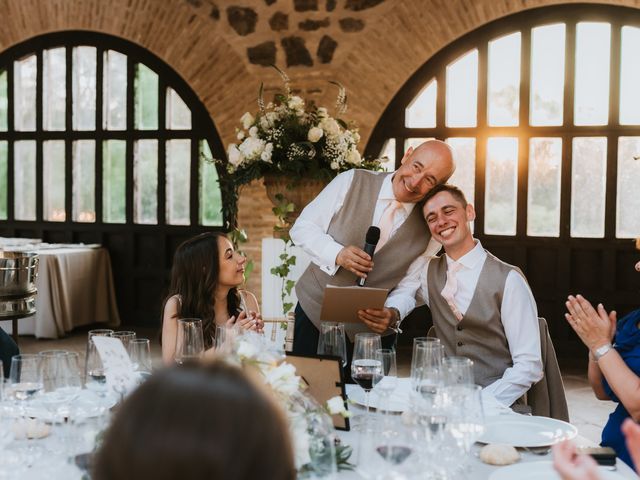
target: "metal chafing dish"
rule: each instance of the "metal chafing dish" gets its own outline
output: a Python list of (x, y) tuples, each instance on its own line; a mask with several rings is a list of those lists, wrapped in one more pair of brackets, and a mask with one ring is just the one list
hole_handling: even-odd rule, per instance
[(32, 315), (36, 310), (36, 297), (37, 291), (35, 282), (37, 277), (39, 259), (37, 253), (24, 252), (0, 251), (0, 318), (18, 317)]
[(38, 254), (30, 252), (22, 252), (0, 251), (0, 298), (11, 296), (25, 296), (36, 292), (36, 287), (35, 283), (37, 276), (39, 260)]

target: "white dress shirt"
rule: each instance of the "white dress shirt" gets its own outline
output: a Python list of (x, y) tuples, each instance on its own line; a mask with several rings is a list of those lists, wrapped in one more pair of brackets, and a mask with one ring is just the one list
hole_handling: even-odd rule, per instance
[[(336, 273), (339, 267), (335, 262), (338, 254), (344, 246), (334, 240), (327, 232), (330, 223), (335, 214), (342, 208), (354, 176), (354, 169), (342, 173), (335, 177), (322, 191), (302, 212), (290, 231), (292, 242), (310, 255), (311, 261), (317, 265), (326, 273), (332, 276)], [(387, 175), (384, 180), (376, 202), (371, 225), (378, 225), (384, 211), (395, 199), (392, 186), (392, 175)], [(415, 203), (403, 203), (403, 208), (396, 212), (390, 238), (394, 235), (397, 230), (408, 217), (414, 208)], [(439, 249), (441, 245), (432, 239), (429, 243), (424, 255), (428, 253), (433, 256)], [(357, 208), (356, 204), (349, 208)], [(362, 246), (365, 240), (363, 235)]]
[[(486, 387), (484, 391), (491, 394), (503, 405), (509, 406), (529, 390), (530, 386), (541, 379), (543, 375), (537, 307), (531, 291), (525, 279), (518, 272), (511, 270), (506, 279), (501, 307), (501, 319), (514, 366), (506, 369), (501, 379)], [(415, 305), (416, 292), (429, 304), (427, 277), (429, 263), (432, 257), (423, 255), (412, 263), (405, 277), (391, 293), (385, 306), (398, 308), (400, 312), (411, 311)], [(478, 282), (479, 277), (487, 255), (480, 242), (476, 240), (476, 247), (456, 261), (464, 267), (456, 273), (457, 283), (457, 290), (454, 296), (455, 303), (460, 312), (464, 315), (469, 307)], [(454, 261), (446, 255), (447, 265)]]

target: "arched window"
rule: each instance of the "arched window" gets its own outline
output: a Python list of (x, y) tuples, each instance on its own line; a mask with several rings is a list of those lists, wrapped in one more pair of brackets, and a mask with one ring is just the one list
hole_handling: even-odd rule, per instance
[(90, 32), (65, 32), (43, 35), (11, 48), (0, 54), (0, 234), (37, 237), (50, 242), (99, 242), (110, 248), (117, 282), (119, 304), (125, 322), (136, 309), (136, 297), (147, 300), (147, 316), (152, 297), (160, 291), (175, 247), (181, 240), (201, 231), (223, 228), (222, 201), (216, 166), (207, 159), (225, 157), (216, 129), (204, 106), (184, 80), (171, 68), (148, 51), (132, 43), (112, 36)]
[(568, 293), (587, 293), (624, 311), (636, 306), (640, 280), (633, 275), (633, 246), (629, 239), (640, 235), (640, 160), (640, 64), (636, 59), (640, 46), (640, 10), (607, 6), (568, 5), (526, 11), (488, 24), (451, 44), (423, 65), (396, 95), (374, 130), (366, 154), (387, 154), (393, 162), (399, 161), (405, 149), (429, 137), (447, 141), (453, 148), (458, 168), (451, 182), (459, 185), (476, 207), (475, 234), (490, 251), (524, 269), (536, 295), (541, 315), (546, 315), (556, 330), (562, 323), (563, 300)]

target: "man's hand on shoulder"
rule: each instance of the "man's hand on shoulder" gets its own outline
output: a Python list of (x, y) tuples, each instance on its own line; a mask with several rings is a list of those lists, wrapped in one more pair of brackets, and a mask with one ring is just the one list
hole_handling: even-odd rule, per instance
[(336, 264), (341, 267), (353, 273), (362, 278), (366, 278), (367, 274), (373, 269), (373, 263), (370, 256), (362, 249), (352, 245), (349, 246), (343, 247), (336, 257)]
[(397, 314), (396, 309), (384, 308), (382, 309), (373, 309), (359, 310), (358, 313), (359, 317), (367, 327), (375, 333), (381, 334), (397, 322)]

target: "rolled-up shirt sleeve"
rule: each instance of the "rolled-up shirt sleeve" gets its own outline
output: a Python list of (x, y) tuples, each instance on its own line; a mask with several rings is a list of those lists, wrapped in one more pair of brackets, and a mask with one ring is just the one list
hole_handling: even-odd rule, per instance
[(428, 248), (425, 252), (412, 262), (403, 278), (398, 284), (390, 293), (385, 302), (385, 307), (390, 308), (396, 308), (400, 314), (400, 318), (403, 319), (416, 307), (416, 295), (421, 286), (424, 271), (431, 256), (427, 254)]
[(289, 232), (294, 244), (304, 250), (310, 257), (311, 261), (317, 265), (327, 274), (334, 275), (339, 267), (335, 262), (338, 254), (344, 246), (335, 241), (327, 232), (332, 218), (342, 207), (346, 194), (350, 188), (353, 177), (353, 169), (336, 176), (320, 193), (316, 198), (306, 206)]
[(505, 285), (501, 310), (501, 317), (510, 352), (512, 357), (513, 365), (505, 370), (502, 378), (485, 387), (485, 391), (491, 394), (501, 403), (506, 406), (510, 406), (519, 398), (528, 391), (530, 387), (541, 379), (543, 375), (543, 369), (541, 357), (541, 344), (536, 303), (529, 287), (524, 278), (517, 271), (511, 271), (508, 276)]

